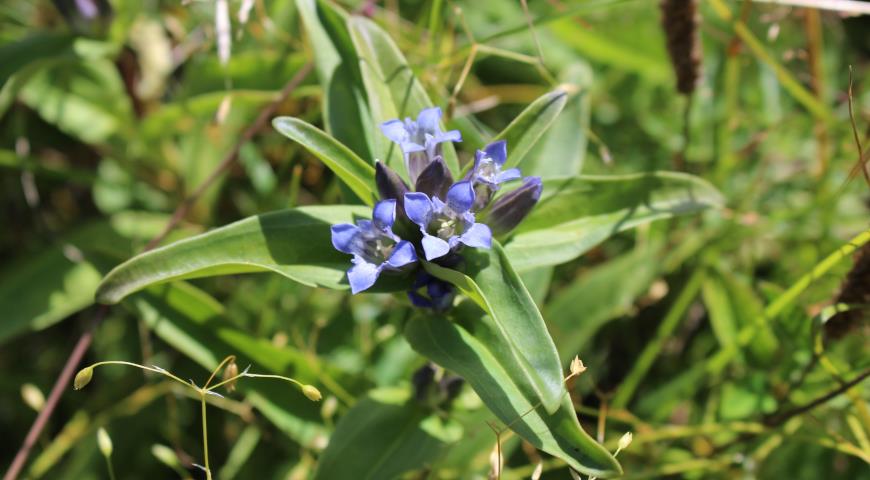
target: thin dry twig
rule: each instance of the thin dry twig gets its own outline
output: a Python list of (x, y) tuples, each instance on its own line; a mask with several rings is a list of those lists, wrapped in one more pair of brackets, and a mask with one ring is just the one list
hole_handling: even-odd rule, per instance
[[(240, 138), (215, 169), (198, 187), (177, 206), (171, 218), (162, 231), (148, 242), (143, 251), (148, 251), (156, 247), (176, 227), (207, 189), (236, 162), (240, 150), (267, 122), (277, 109), (301, 83), (313, 69), (313, 62), (308, 62), (295, 74), (282, 90), (276, 99), (264, 108), (252, 124), (245, 130)], [(97, 327), (107, 315), (109, 307), (101, 304), (97, 310), (88, 328), (80, 337), (57, 378), (45, 405), (36, 418), (9, 468), (4, 475), (3, 480), (13, 480), (17, 479), (32, 449), (54, 411), (63, 393), (69, 385), (76, 370), (92, 342), (94, 333)]]

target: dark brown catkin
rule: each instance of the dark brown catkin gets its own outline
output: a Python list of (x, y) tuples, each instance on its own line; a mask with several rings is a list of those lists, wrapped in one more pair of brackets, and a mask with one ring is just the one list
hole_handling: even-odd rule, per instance
[(688, 95), (693, 92), (700, 76), (702, 53), (699, 31), (700, 15), (698, 9), (697, 0), (662, 0), (660, 5), (662, 12), (662, 26), (665, 32), (667, 47), (677, 79), (677, 92)]
[(828, 320), (824, 327), (826, 335), (833, 339), (840, 338), (852, 330), (858, 328), (865, 330), (870, 326), (870, 311), (865, 307), (870, 304), (870, 243), (866, 243), (854, 256), (854, 264), (844, 280), (839, 294), (836, 299), (836, 303), (842, 303), (856, 306), (848, 311), (838, 313)]

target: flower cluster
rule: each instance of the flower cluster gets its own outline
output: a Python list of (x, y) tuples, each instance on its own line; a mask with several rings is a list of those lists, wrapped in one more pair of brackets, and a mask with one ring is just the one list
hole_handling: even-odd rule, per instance
[[(374, 206), (372, 220), (360, 220), (353, 224), (340, 224), (332, 226), (332, 243), (337, 250), (353, 255), (352, 266), (347, 273), (352, 292), (357, 293), (373, 286), (383, 271), (409, 272), (418, 268), (421, 259), (451, 267), (457, 264), (456, 255), (463, 246), (475, 248), (490, 248), (493, 236), (509, 233), (530, 211), (540, 197), (542, 186), (540, 177), (526, 177), (520, 186), (507, 194), (496, 196), (504, 183), (523, 178), (518, 168), (504, 169), (507, 158), (507, 143), (503, 140), (497, 141), (476, 152), (473, 166), (463, 179), (455, 181), (442, 156), (442, 142), (461, 142), (461, 133), (456, 130), (443, 132), (439, 125), (442, 110), (436, 107), (423, 110), (415, 121), (409, 119), (388, 121), (381, 125), (381, 131), (401, 148), (412, 189), (399, 174), (380, 162), (376, 162), (376, 183), (381, 200)], [(410, 287), (409, 297), (415, 306), (444, 310), (452, 304), (454, 290), (452, 286), (418, 269), (415, 280)]]

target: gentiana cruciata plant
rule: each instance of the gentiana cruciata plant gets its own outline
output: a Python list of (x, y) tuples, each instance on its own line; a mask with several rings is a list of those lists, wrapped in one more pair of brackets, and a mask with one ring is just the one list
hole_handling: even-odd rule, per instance
[[(383, 134), (398, 145), (402, 152), (407, 173), (413, 188), (406, 183), (398, 173), (380, 162), (376, 162), (376, 182), (380, 199), (373, 208), (371, 220), (357, 220), (355, 224), (343, 223), (331, 226), (332, 244), (338, 251), (353, 255), (347, 277), (353, 294), (357, 294), (373, 287), (381, 274), (408, 273), (415, 279), (409, 288), (408, 296), (413, 305), (443, 311), (450, 307), (455, 292), (453, 286), (430, 275), (420, 265), (424, 261), (455, 269), (462, 261), (458, 254), (464, 248), (491, 248), (493, 235), (507, 233), (519, 224), (537, 203), (543, 189), (540, 177), (523, 177), (518, 168), (504, 168), (507, 160), (507, 142), (503, 140), (493, 142), (476, 152), (473, 166), (463, 178), (455, 181), (441, 154), (442, 142), (462, 142), (460, 131), (442, 132), (439, 124), (442, 113), (439, 107), (423, 109), (415, 121), (409, 118), (392, 120), (380, 124)], [(507, 182), (523, 180), (518, 188), (497, 198), (496, 194)]]

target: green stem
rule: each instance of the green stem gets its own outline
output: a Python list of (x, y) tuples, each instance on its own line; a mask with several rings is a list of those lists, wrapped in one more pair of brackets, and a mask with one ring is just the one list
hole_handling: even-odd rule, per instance
[(117, 478), (116, 477), (111, 459), (108, 455), (105, 458), (109, 475), (110, 480), (114, 480)]
[(666, 340), (670, 337), (696, 296), (700, 288), (703, 276), (700, 269), (695, 271), (679, 295), (658, 329), (655, 337), (645, 348), (627, 376), (620, 386), (615, 396), (612, 404), (613, 408), (622, 409), (628, 404), (640, 383), (650, 368), (660, 352)]
[(130, 362), (122, 361), (102, 361), (93, 364), (86, 368), (95, 368), (99, 366), (113, 364), (131, 366), (163, 375), (176, 381), (186, 386), (191, 387), (193, 386), (188, 382), (183, 380), (166, 370), (161, 368), (149, 367)]
[(210, 469), (208, 449), (207, 428), (205, 390), (202, 390), (200, 394), (201, 396), (200, 402), (201, 404), (201, 413), (203, 445), (204, 465), (206, 471), (206, 475), (208, 480), (212, 478)]

